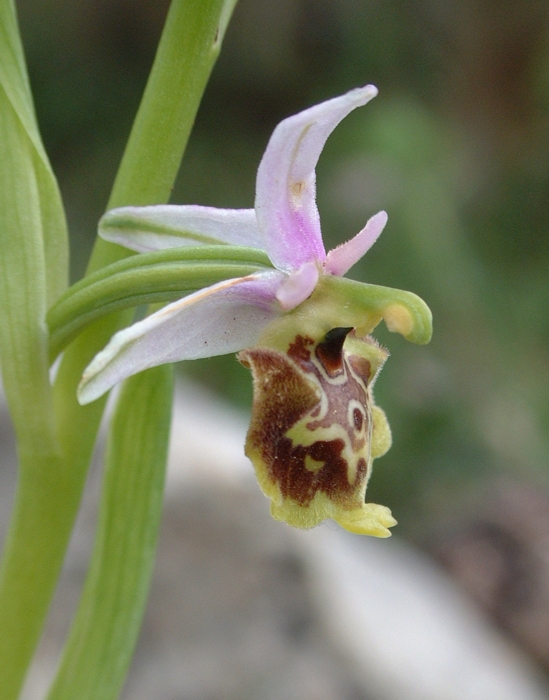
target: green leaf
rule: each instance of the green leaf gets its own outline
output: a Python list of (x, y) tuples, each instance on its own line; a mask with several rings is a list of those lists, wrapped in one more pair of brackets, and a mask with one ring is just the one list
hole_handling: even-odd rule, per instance
[[(3, 110), (7, 109), (6, 103), (10, 105), (14, 115), (20, 123), (20, 137), (26, 136), (28, 152), (28, 165), (34, 170), (37, 190), (37, 202), (42, 224), (42, 233), (46, 271), (46, 282), (47, 288), (46, 305), (50, 306), (67, 287), (69, 258), (68, 247), (68, 238), (64, 211), (57, 183), (42, 143), (36, 119), (22, 47), (19, 36), (16, 15), (13, 0), (0, 0), (0, 85), (3, 92)], [(26, 235), (26, 231), (21, 231), (20, 235)]]
[(17, 25), (14, 5), (11, 0), (1, 0), (0, 5), (0, 141), (2, 145), (2, 157), (0, 161), (0, 286), (0, 353), (5, 388), (19, 442), (20, 453), (31, 454), (55, 450), (53, 419), (48, 373), (46, 313), (47, 305), (64, 290), (68, 274), (67, 263), (68, 258), (64, 216), (56, 184), (38, 133)]
[(56, 182), (40, 139), (12, 0), (1, 0), (0, 5), (0, 141), (2, 145), (2, 157), (0, 161), (0, 286), (0, 353), (5, 389), (20, 443), (18, 448), (26, 453), (54, 449), (53, 425), (48, 371), (46, 309), (65, 289), (68, 275), (68, 253), (64, 214)]
[(24, 451), (40, 453), (44, 449), (54, 449), (54, 429), (50, 407), (51, 400), (48, 373), (46, 314), (46, 278), (38, 188), (34, 170), (31, 150), (27, 135), (0, 86), (0, 142), (3, 146), (0, 161), (0, 298), (0, 353), (4, 384), (20, 446)]

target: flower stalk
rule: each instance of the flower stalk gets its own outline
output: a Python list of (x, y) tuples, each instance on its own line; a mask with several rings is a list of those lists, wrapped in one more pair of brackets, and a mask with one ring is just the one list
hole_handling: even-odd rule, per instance
[[(173, 0), (168, 15), (153, 67), (112, 192), (108, 205), (147, 204), (165, 202), (169, 197), (206, 83), (220, 50), (222, 38), (236, 0)], [(111, 568), (112, 558), (101, 559), (101, 537), (108, 541), (108, 533), (100, 532), (96, 543), (94, 560), (86, 589), (64, 656), (65, 662), (54, 685), (52, 700), (56, 697), (55, 688), (85, 688), (88, 697), (100, 697), (103, 689), (119, 687), (120, 679), (119, 666), (109, 666), (110, 676), (102, 671), (103, 657), (94, 653), (91, 657), (96, 666), (92, 670), (88, 649), (108, 647), (119, 608), (113, 604), (105, 614), (109, 619), (87, 616), (86, 609), (89, 601), (97, 598), (97, 591), (113, 585)], [(115, 330), (129, 322), (131, 316), (127, 310), (101, 318), (86, 329), (67, 349), (53, 390), (63, 410), (72, 413), (66, 431), (68, 452), (81, 471), (87, 468), (104, 405), (104, 399), (93, 406), (79, 406), (75, 399), (75, 390), (86, 362)], [(120, 397), (117, 410), (120, 417), (111, 428), (112, 443), (124, 441), (128, 430), (135, 437), (133, 423), (148, 413), (147, 400), (157, 381), (157, 373), (146, 374)], [(113, 509), (112, 516), (119, 524), (109, 532), (118, 536), (122, 532), (130, 533), (137, 528), (155, 533), (162, 499), (156, 499), (155, 506), (137, 513)], [(157, 468), (165, 468), (168, 414), (156, 423), (157, 437), (142, 432), (136, 445), (152, 458)], [(136, 625), (142, 618), (145, 596), (135, 595), (125, 629), (117, 632), (117, 644), (128, 652), (135, 642)], [(98, 239), (88, 269), (90, 274), (127, 256), (127, 251)], [(113, 477), (111, 490), (102, 497), (113, 503), (124, 498), (123, 480)], [(145, 566), (139, 576), (141, 589), (148, 590), (151, 568)], [(162, 383), (165, 397), (171, 393), (170, 379)], [(151, 454), (143, 440), (152, 441), (158, 454)], [(132, 416), (132, 423), (125, 424), (125, 415)], [(123, 468), (118, 460), (112, 469)], [(77, 433), (80, 437), (78, 444), (73, 439)], [(163, 119), (163, 127), (159, 128), (158, 119)], [(145, 537), (141, 545), (149, 546)]]
[(49, 694), (50, 700), (96, 700), (115, 700), (124, 681), (137, 639), (154, 563), (162, 503), (171, 410), (173, 380), (171, 367), (164, 366), (139, 375), (124, 383), (111, 423), (110, 437), (105, 460), (105, 469), (98, 528), (90, 568), (83, 593), (57, 676)]

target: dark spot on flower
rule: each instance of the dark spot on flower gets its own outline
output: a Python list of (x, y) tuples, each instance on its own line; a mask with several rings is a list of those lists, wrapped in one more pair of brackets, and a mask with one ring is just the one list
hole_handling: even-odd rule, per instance
[(353, 419), (356, 430), (359, 431), (362, 429), (364, 417), (362, 412), (361, 412), (359, 408), (355, 408), (353, 411)]
[(307, 346), (313, 345), (315, 341), (311, 338), (298, 335), (293, 343), (290, 344), (287, 353), (289, 357), (295, 361), (307, 363), (309, 362), (311, 354)]

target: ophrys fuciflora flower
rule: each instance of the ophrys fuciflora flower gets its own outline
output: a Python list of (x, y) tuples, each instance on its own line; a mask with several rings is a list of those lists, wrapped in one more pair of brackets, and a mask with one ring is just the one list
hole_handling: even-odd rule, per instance
[(251, 368), (254, 378), (254, 403), (246, 450), (254, 465), (262, 489), (271, 500), (273, 516), (297, 527), (310, 527), (330, 517), (350, 531), (386, 537), (395, 521), (386, 507), (364, 503), (372, 461), (390, 447), (390, 431), (384, 414), (373, 402), (372, 385), (387, 355), (369, 335), (380, 320), (413, 342), (426, 343), (431, 337), (431, 315), (420, 298), (408, 292), (356, 282), (343, 277), (374, 243), (388, 221), (384, 211), (374, 215), (354, 238), (327, 253), (324, 248), (316, 204), (315, 167), (328, 135), (349, 112), (373, 99), (378, 90), (369, 85), (315, 106), (281, 122), (274, 131), (258, 169), (255, 209), (233, 210), (190, 205), (178, 206), (127, 207), (109, 212), (101, 221), (100, 234), (106, 239), (141, 252), (177, 246), (225, 244), (258, 248), (266, 251), (273, 266), (239, 278), (229, 279), (192, 293), (114, 335), (107, 347), (96, 356), (84, 373), (78, 396), (82, 403), (93, 401), (122, 379), (158, 364), (240, 351), (239, 360)]

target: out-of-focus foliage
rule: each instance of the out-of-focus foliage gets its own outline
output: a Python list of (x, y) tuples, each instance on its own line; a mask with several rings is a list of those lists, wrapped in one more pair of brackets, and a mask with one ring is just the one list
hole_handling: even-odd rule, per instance
[[(318, 101), (371, 81), (381, 92), (371, 104), (350, 116), (332, 135), (319, 166), (319, 202), (327, 248), (352, 236), (372, 213), (385, 208), (390, 222), (376, 246), (350, 274), (358, 279), (415, 291), (430, 304), (436, 331), (430, 347), (415, 347), (379, 328), (378, 338), (393, 352), (377, 385), (377, 402), (386, 409), (395, 437), (393, 449), (377, 463), (368, 498), (389, 505), (401, 523), (400, 533), (417, 536), (489, 495), (486, 476), (501, 474), (545, 487), (549, 471), (549, 281), (549, 6), (545, 0), (504, 3), (487, 0), (240, 0), (200, 113), (172, 201), (220, 206), (252, 206), (256, 168), (270, 133), (280, 119)], [(138, 0), (20, 0), (19, 9), (40, 125), (67, 204), (72, 237), (75, 278), (81, 274), (151, 62), (168, 2)], [(185, 369), (243, 405), (250, 403), (251, 386), (246, 372), (231, 357), (191, 363)]]

